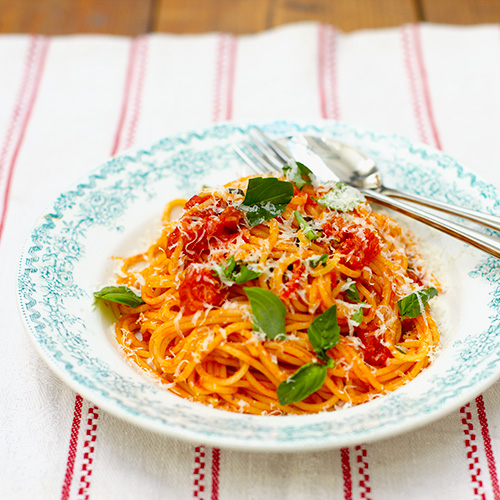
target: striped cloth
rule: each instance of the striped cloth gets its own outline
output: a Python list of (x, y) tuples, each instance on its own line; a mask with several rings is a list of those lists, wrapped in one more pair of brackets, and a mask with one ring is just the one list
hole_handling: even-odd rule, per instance
[(226, 120), (253, 121), (336, 119), (380, 132), (397, 133), (444, 150), (491, 182), (500, 185), (500, 30), (498, 26), (454, 27), (419, 25), (342, 34), (330, 26), (305, 22), (254, 35), (237, 37), (227, 34), (180, 36), (156, 34), (135, 38), (97, 36), (43, 37), (20, 35), (0, 36), (0, 263), (2, 318), (2, 360), (0, 364), (0, 430), (0, 499), (191, 499), (343, 499), (347, 500), (500, 499), (497, 465), (500, 455), (500, 387), (499, 383), (448, 416), (419, 430), (372, 444), (336, 450), (290, 454), (249, 453), (194, 445), (148, 432), (116, 419), (69, 389), (53, 375), (38, 356), (18, 317), (14, 286), (21, 247), (33, 223), (55, 197), (85, 173), (122, 149), (148, 144), (168, 134)]

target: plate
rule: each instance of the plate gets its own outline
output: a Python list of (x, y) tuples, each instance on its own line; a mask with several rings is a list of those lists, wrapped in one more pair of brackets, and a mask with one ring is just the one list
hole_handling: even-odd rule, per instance
[[(114, 265), (111, 256), (122, 256), (145, 249), (152, 240), (166, 202), (177, 197), (189, 197), (204, 186), (223, 183), (248, 173), (231, 147), (244, 139), (252, 125), (228, 123), (163, 139), (149, 148), (123, 154), (108, 161), (59, 196), (35, 224), (22, 253), (18, 277), (18, 299), (24, 324), (44, 360), (64, 382), (107, 412), (144, 428), (179, 438), (215, 446), (258, 451), (292, 451), (334, 448), (372, 441), (417, 428), (442, 416), (472, 399), (500, 376), (500, 261), (408, 219), (403, 221), (418, 234), (433, 271), (446, 287), (435, 306), (442, 333), (442, 346), (432, 365), (415, 379), (396, 391), (356, 407), (306, 416), (256, 416), (230, 413), (183, 400), (170, 393), (137, 371), (124, 360), (112, 335), (110, 320), (93, 307), (93, 292), (112, 281)], [(353, 146), (375, 159), (382, 172), (387, 185), (489, 212), (497, 208), (500, 198), (496, 189), (478, 179), (447, 155), (399, 136), (378, 134), (335, 122), (301, 123), (281, 121), (259, 125), (275, 138), (295, 133), (321, 134)]]

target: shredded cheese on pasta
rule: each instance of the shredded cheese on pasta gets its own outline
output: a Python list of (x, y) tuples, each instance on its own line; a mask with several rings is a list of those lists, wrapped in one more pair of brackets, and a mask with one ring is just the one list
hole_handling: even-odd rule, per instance
[[(426, 269), (411, 234), (388, 216), (376, 213), (364, 201), (348, 213), (323, 207), (316, 200), (330, 190), (328, 186), (295, 188), (292, 199), (282, 214), (252, 228), (240, 209), (248, 179), (240, 179), (222, 187), (204, 190), (187, 202), (179, 219), (170, 220), (174, 207), (184, 206), (185, 200), (175, 200), (166, 206), (162, 236), (145, 252), (125, 259), (116, 282), (140, 289), (144, 304), (134, 309), (127, 306), (117, 306), (116, 337), (127, 358), (165, 383), (169, 390), (182, 397), (224, 410), (262, 415), (311, 413), (348, 407), (365, 402), (405, 384), (428, 366), (439, 344), (439, 334), (428, 307), (415, 319), (400, 319), (397, 302), (414, 291), (430, 286), (439, 288), (437, 281)], [(327, 353), (335, 362), (321, 388), (303, 400), (286, 406), (280, 405), (276, 392), (277, 386), (301, 366), (318, 359), (308, 339), (307, 329), (314, 319), (333, 305), (337, 305), (337, 318), (341, 333), (339, 343)], [(268, 340), (264, 334), (253, 331), (251, 307), (243, 286), (257, 286), (272, 292), (286, 305), (286, 340)], [(221, 276), (216, 270), (233, 256), (235, 262), (261, 274), (245, 284), (236, 284)], [(319, 237), (310, 240), (303, 234), (293, 212), (298, 211)], [(348, 298), (348, 290), (355, 285), (360, 300)], [(311, 262), (322, 256), (324, 260), (312, 268)]]

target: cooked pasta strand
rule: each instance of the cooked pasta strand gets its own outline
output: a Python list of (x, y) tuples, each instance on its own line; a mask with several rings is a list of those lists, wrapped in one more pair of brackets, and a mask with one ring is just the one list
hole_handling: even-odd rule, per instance
[[(317, 203), (332, 187), (306, 185), (302, 190), (294, 189), (294, 194), (283, 213), (253, 227), (249, 225), (241, 208), (248, 179), (240, 179), (220, 188), (206, 189), (188, 201), (175, 200), (168, 204), (163, 215), (163, 233), (146, 252), (124, 259), (118, 283), (140, 288), (144, 304), (136, 308), (114, 304), (116, 338), (127, 358), (144, 370), (155, 375), (176, 395), (225, 410), (260, 415), (313, 413), (365, 402), (403, 385), (427, 367), (439, 344), (439, 334), (429, 308), (415, 318), (399, 318), (398, 301), (422, 288), (440, 286), (435, 278), (424, 269), (412, 236), (386, 215), (375, 213), (365, 202), (344, 213)], [(308, 329), (316, 318), (332, 306), (336, 306), (340, 342), (326, 353), (335, 361), (321, 388), (301, 401), (284, 406), (279, 403), (276, 390), (280, 383), (302, 366), (319, 360), (309, 340)], [(244, 291), (245, 286), (256, 286), (274, 293), (285, 306), (285, 339), (267, 339), (265, 333), (254, 331), (251, 305)], [(235, 283), (233, 278), (220, 274), (231, 258), (241, 271), (244, 267), (259, 274), (244, 283)], [(311, 227), (315, 237), (300, 227), (294, 215), (297, 210)], [(172, 220), (172, 214), (181, 207), (180, 219)]]

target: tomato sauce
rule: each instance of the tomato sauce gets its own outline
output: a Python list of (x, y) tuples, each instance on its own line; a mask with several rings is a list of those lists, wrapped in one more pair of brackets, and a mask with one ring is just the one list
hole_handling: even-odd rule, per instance
[(407, 273), (409, 278), (416, 283), (421, 287), (423, 287), (423, 280), (424, 276), (416, 272), (416, 270), (408, 268)]
[(289, 280), (285, 285), (284, 290), (280, 294), (281, 300), (288, 300), (293, 293), (297, 290), (300, 284), (300, 280), (305, 270), (304, 265), (300, 262), (296, 261), (293, 265), (292, 274), (291, 278)]
[(228, 292), (223, 286), (220, 280), (213, 273), (210, 269), (191, 267), (179, 287), (179, 297), (185, 313), (192, 314), (207, 307), (207, 305), (214, 306), (221, 306), (227, 296)]
[(179, 222), (178, 226), (168, 236), (165, 250), (167, 257), (171, 257), (179, 239), (183, 242), (183, 251), (191, 262), (202, 262), (210, 250), (237, 237), (245, 226), (243, 212), (232, 206), (228, 206), (221, 200), (216, 200), (214, 205), (209, 207), (196, 209), (197, 205), (207, 200), (210, 195), (204, 196), (196, 195), (187, 202), (186, 207), (195, 209), (184, 215)]
[[(380, 245), (375, 232), (366, 227), (354, 224), (336, 229), (331, 222), (326, 222), (323, 226), (324, 234), (329, 237), (334, 248), (344, 256), (340, 262), (355, 270), (361, 269), (369, 264), (380, 252)], [(340, 226), (341, 217), (335, 222)]]
[[(243, 213), (233, 206), (228, 206), (225, 200), (214, 198), (212, 194), (208, 193), (194, 196), (185, 204), (186, 211), (180, 220), (176, 228), (168, 236), (165, 250), (167, 257), (171, 257), (179, 239), (183, 244), (183, 254), (187, 259), (187, 263), (198, 263), (206, 260), (211, 250), (215, 249), (235, 238), (242, 233), (246, 234), (247, 229)], [(180, 299), (185, 313), (192, 314), (209, 306), (220, 306), (227, 297), (228, 291), (211, 269), (193, 267), (189, 267), (187, 272), (178, 289)], [(199, 206), (213, 197), (212, 203), (205, 207)]]
[(365, 362), (373, 366), (383, 367), (386, 366), (388, 358), (392, 357), (390, 350), (382, 344), (381, 340), (375, 334), (375, 332), (370, 331), (358, 330), (357, 335), (362, 341), (364, 345), (363, 352)]

